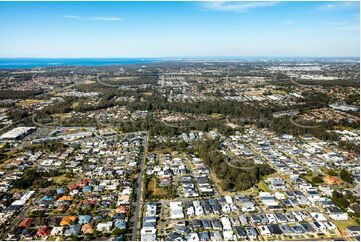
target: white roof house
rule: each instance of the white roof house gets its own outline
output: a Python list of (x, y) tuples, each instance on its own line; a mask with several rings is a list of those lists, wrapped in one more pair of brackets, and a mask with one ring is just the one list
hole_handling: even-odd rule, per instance
[(142, 228), (141, 231), (141, 241), (153, 241), (157, 240), (156, 231), (156, 229), (154, 228)]
[(111, 229), (113, 224), (110, 220), (110, 222), (106, 222), (100, 223), (97, 224), (97, 228), (96, 230), (100, 232), (111, 232)]
[(312, 218), (316, 221), (320, 222), (321, 221), (327, 221), (327, 219), (322, 213), (312, 212), (310, 214)]
[(171, 219), (180, 219), (184, 218), (184, 215), (182, 206), (182, 202), (171, 202), (169, 203), (170, 209), (170, 215)]
[(233, 204), (233, 200), (231, 196), (227, 195), (226, 197), (225, 195), (225, 199), (228, 204)]
[(51, 235), (54, 236), (62, 235), (64, 230), (64, 227), (60, 226), (56, 226), (58, 227), (54, 227), (51, 232)]
[(224, 217), (223, 218), (222, 216), (221, 221), (223, 227), (223, 231), (230, 231), (228, 230), (232, 231), (232, 228), (231, 223), (229, 219), (230, 218)]
[(228, 231), (223, 231), (223, 236), (225, 241), (232, 240), (234, 240), (234, 235), (232, 230), (226, 230)]

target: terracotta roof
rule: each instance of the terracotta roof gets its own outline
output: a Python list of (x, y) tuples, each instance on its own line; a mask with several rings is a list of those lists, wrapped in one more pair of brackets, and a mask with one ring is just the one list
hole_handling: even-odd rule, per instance
[(73, 196), (63, 196), (59, 198), (58, 201), (72, 201), (73, 200)]
[(19, 225), (20, 227), (24, 227), (25, 228), (29, 226), (33, 221), (32, 219), (28, 218), (24, 219)]
[(126, 206), (120, 206), (116, 208), (115, 211), (117, 213), (126, 213), (128, 210)]
[(93, 226), (90, 224), (84, 224), (82, 227), (82, 232), (85, 234), (93, 233), (94, 231)]
[(37, 231), (36, 236), (39, 237), (45, 236), (49, 236), (51, 232), (51, 228), (47, 226), (44, 226), (42, 227)]
[(67, 216), (65, 217), (64, 217), (60, 223), (60, 225), (65, 226), (63, 225), (68, 225), (72, 222), (76, 221), (77, 217), (78, 216)]
[(70, 190), (74, 190), (74, 189), (78, 188), (78, 184), (72, 184), (68, 185), (68, 187)]

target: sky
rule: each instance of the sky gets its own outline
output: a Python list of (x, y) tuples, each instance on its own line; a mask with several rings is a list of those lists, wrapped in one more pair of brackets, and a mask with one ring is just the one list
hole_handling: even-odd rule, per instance
[(0, 57), (49, 57), (53, 58), (110, 57), (189, 57), (212, 56), (344, 56), (360, 56), (360, 2), (283, 2), (278, 2), (0, 2)]

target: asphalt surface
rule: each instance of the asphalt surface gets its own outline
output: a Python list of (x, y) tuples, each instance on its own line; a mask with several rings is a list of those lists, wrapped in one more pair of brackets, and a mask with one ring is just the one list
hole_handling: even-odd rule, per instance
[(145, 136), (144, 141), (144, 147), (143, 158), (140, 163), (139, 165), (141, 170), (139, 174), (138, 173), (137, 183), (137, 187), (135, 191), (136, 193), (135, 209), (134, 214), (132, 219), (134, 224), (133, 226), (132, 237), (131, 241), (138, 241), (137, 236), (140, 229), (140, 214), (142, 210), (143, 202), (143, 176), (145, 169), (145, 162), (147, 151), (148, 136), (148, 132), (146, 132), (147, 135)]

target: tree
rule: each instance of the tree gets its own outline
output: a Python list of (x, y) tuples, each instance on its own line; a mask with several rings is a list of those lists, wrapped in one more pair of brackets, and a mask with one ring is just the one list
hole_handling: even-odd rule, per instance
[(22, 177), (14, 182), (13, 185), (14, 189), (15, 188), (25, 189), (31, 187), (36, 179), (39, 177), (39, 173), (34, 169), (33, 168), (25, 170)]
[(348, 208), (349, 204), (348, 200), (340, 193), (336, 191), (333, 191), (331, 200), (339, 207), (344, 210)]
[(353, 181), (352, 174), (345, 169), (342, 169), (340, 173), (340, 176), (342, 180), (349, 183), (353, 183)]
[(317, 176), (312, 177), (311, 181), (313, 181), (311, 182), (317, 184), (318, 183), (322, 183), (323, 181), (322, 177), (319, 175)]
[(237, 164), (240, 167), (248, 167), (245, 170), (241, 169), (236, 169), (228, 165), (227, 159), (230, 159), (218, 151), (220, 144), (220, 140), (215, 140), (209, 139), (205, 141), (199, 141), (196, 145), (196, 150), (199, 156), (210, 169), (216, 174), (218, 178), (222, 180), (222, 187), (224, 190), (235, 189), (239, 191), (245, 190), (251, 187), (256, 184), (261, 180), (263, 176), (268, 175), (273, 173), (274, 171), (269, 165), (265, 164), (256, 164), (250, 161), (245, 160), (241, 161)]
[(338, 175), (336, 171), (332, 169), (327, 169), (327, 174), (331, 176), (337, 176)]
[(120, 236), (120, 235), (125, 233), (125, 230), (123, 229), (117, 228), (113, 230), (112, 235), (113, 237), (117, 237)]

